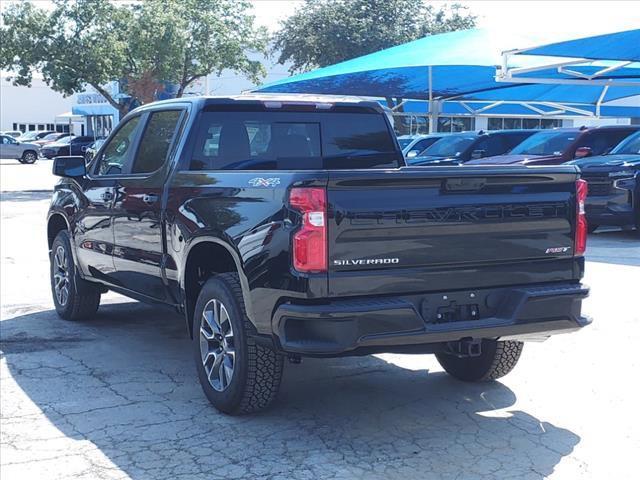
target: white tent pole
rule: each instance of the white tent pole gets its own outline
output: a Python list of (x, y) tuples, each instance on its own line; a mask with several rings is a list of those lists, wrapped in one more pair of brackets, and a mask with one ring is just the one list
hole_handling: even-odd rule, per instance
[(609, 86), (605, 86), (602, 91), (597, 101), (595, 115), (600, 118), (600, 113), (601, 105), (609, 88)]

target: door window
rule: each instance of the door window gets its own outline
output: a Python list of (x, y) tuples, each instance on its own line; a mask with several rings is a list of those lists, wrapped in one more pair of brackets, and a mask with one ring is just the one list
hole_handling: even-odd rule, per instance
[(627, 130), (615, 130), (595, 130), (592, 132), (587, 133), (581, 138), (577, 147), (589, 147), (591, 150), (591, 155), (602, 155), (610, 150), (631, 133), (634, 132)]
[(131, 173), (150, 173), (156, 171), (164, 164), (174, 139), (182, 112), (182, 110), (153, 111), (150, 116), (140, 142)]
[(487, 157), (500, 155), (506, 151), (507, 147), (504, 142), (502, 137), (496, 135), (492, 135), (481, 140), (477, 143), (473, 150), (482, 152), (482, 157)]
[(123, 173), (125, 163), (130, 156), (135, 138), (138, 124), (140, 120), (140, 116), (136, 116), (127, 121), (108, 142), (104, 149), (96, 168), (96, 174), (101, 175), (117, 175)]

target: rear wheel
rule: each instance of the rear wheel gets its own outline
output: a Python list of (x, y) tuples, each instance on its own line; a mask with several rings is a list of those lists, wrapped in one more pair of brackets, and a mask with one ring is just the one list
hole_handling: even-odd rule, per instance
[(32, 164), (36, 162), (37, 158), (37, 153), (33, 151), (25, 151), (22, 156), (21, 160), (21, 163), (30, 164)]
[(56, 312), (62, 318), (68, 320), (79, 320), (88, 318), (94, 315), (98, 308), (101, 294), (99, 287), (84, 280), (78, 276), (71, 252), (71, 245), (68, 232), (64, 229), (56, 237), (53, 243), (51, 252), (50, 265), (51, 288)]
[(211, 278), (204, 284), (197, 300), (193, 322), (193, 348), (197, 371), (202, 388), (209, 401), (220, 411), (230, 414), (241, 414), (259, 411), (270, 405), (278, 393), (283, 369), (283, 357), (267, 346), (258, 345), (250, 335), (253, 329), (244, 309), (244, 301), (237, 274), (225, 273)]
[(460, 380), (470, 382), (489, 381), (497, 379), (509, 373), (516, 365), (520, 357), (524, 343), (515, 341), (499, 341), (487, 339), (483, 339), (481, 345), (481, 352), (479, 356), (470, 356), (460, 357), (450, 353), (437, 353), (436, 358), (447, 373)]

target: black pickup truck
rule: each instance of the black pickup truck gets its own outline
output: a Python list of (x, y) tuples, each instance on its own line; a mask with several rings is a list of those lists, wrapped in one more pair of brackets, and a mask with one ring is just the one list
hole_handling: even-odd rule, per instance
[(587, 189), (574, 166), (532, 167), (407, 167), (388, 120), (377, 103), (301, 96), (243, 96), (231, 98), (189, 98), (144, 105), (126, 116), (87, 166), (82, 157), (57, 157), (53, 173), (63, 177), (54, 190), (47, 226), (53, 299), (58, 314), (69, 321), (93, 316), (103, 293), (110, 290), (144, 301), (170, 305), (184, 313), (201, 384), (207, 397), (219, 410), (230, 413), (254, 412), (268, 405), (278, 392), (285, 357), (296, 363), (304, 356), (326, 357), (384, 352), (434, 353), (446, 372), (464, 381), (493, 380), (511, 371), (520, 356), (523, 340), (543, 340), (553, 334), (577, 330), (589, 323), (580, 307), (589, 290), (581, 284), (587, 227), (582, 208)]

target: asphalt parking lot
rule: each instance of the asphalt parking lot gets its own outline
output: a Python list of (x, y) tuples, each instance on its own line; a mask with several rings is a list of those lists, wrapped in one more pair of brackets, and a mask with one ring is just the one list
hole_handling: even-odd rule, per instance
[(432, 356), (383, 355), (332, 360), (306, 360), (300, 365), (287, 365), (280, 397), (274, 408), (256, 416), (230, 417), (217, 413), (207, 402), (198, 385), (183, 318), (168, 310), (138, 304), (111, 293), (105, 295), (96, 319), (86, 323), (67, 323), (56, 317), (50, 298), (45, 219), (53, 179), (50, 161), (42, 160), (32, 166), (1, 159), (1, 258), (0, 476), (3, 480), (41, 478), (115, 479), (244, 478), (302, 479), (328, 478), (443, 479), (638, 478), (637, 456), (640, 451), (639, 375), (640, 313), (636, 297), (640, 283), (640, 241), (629, 232), (611, 230), (590, 235), (586, 282), (593, 288), (584, 310), (595, 319), (593, 325), (576, 334), (555, 337), (542, 344), (526, 344), (519, 366), (499, 383), (467, 385), (447, 377)]

